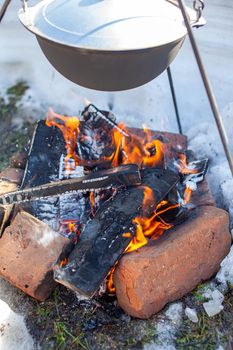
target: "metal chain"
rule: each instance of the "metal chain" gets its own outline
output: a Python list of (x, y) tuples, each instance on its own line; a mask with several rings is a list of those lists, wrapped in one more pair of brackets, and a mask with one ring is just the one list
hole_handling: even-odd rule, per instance
[(194, 0), (193, 3), (193, 7), (197, 14), (197, 21), (201, 18), (202, 14), (202, 12), (205, 6), (204, 1), (205, 0)]

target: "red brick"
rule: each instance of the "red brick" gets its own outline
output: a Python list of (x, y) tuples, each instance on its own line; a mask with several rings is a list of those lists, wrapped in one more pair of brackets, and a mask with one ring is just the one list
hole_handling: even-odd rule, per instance
[(231, 238), (228, 227), (229, 221), (227, 212), (210, 206), (204, 206), (193, 210), (191, 217), (184, 223), (172, 229), (166, 233), (159, 239), (135, 252), (124, 255), (121, 259), (114, 273), (114, 283), (119, 304), (125, 312), (132, 316), (144, 319), (147, 318), (161, 310), (166, 304), (180, 298), (192, 290), (201, 282), (208, 279), (218, 271), (221, 262), (229, 251), (231, 244)]
[(57, 233), (53, 232), (47, 225), (29, 214), (25, 212), (19, 212), (16, 216), (9, 227), (6, 228), (0, 242), (0, 275), (17, 287), (36, 299), (43, 301), (50, 295), (55, 286), (52, 269), (54, 264), (60, 255), (64, 246), (68, 243), (68, 240)]
[(205, 180), (198, 184), (198, 186), (197, 190), (192, 193), (191, 199), (190, 203), (193, 204), (198, 207), (199, 206), (216, 206), (215, 200), (210, 190), (207, 180)]

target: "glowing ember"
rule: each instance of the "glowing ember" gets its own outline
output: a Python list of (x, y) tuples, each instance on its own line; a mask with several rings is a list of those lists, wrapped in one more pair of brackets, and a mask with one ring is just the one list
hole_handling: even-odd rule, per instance
[(68, 261), (67, 257), (66, 259), (65, 257), (60, 263), (60, 267), (65, 267), (63, 266), (67, 265)]
[(146, 211), (147, 207), (154, 205), (154, 194), (151, 188), (147, 186), (145, 186), (144, 189), (144, 196), (142, 205), (143, 211), (144, 212)]
[(66, 237), (72, 238), (73, 242), (76, 243), (79, 235), (80, 235), (80, 223), (75, 220), (71, 220), (68, 219), (64, 220), (60, 220), (61, 230)]
[(191, 198), (192, 192), (191, 188), (187, 186), (186, 187), (184, 194), (183, 203), (185, 204), (189, 203)]
[(115, 266), (111, 269), (106, 278), (106, 282), (108, 293), (113, 294), (115, 294), (115, 289), (113, 281), (113, 275), (116, 268), (116, 263)]
[(95, 212), (95, 195), (93, 191), (91, 192), (90, 193), (89, 197), (91, 208), (91, 212), (93, 216)]
[(127, 238), (131, 238), (131, 233), (129, 232), (125, 233), (124, 234), (123, 232), (122, 237)]

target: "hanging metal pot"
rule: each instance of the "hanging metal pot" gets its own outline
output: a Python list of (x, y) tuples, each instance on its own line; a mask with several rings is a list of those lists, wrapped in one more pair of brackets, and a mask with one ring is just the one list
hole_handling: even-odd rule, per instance
[[(175, 0), (45, 0), (32, 7), (27, 7), (27, 2), (23, 0), (24, 6), (19, 12), (19, 18), (26, 28), (36, 35), (39, 44), (45, 55), (52, 65), (64, 76), (78, 85), (97, 90), (114, 91), (131, 89), (147, 83), (163, 72), (175, 58), (183, 42), (187, 32), (181, 12)], [(203, 18), (198, 19), (195, 10), (187, 8), (188, 13), (192, 26), (202, 26), (205, 22)]]

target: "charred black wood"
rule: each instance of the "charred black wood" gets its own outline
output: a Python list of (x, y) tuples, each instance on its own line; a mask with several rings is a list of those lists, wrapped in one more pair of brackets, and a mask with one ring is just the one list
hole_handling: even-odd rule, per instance
[(3, 226), (5, 226), (4, 223), (5, 212), (5, 208), (0, 206), (0, 238), (2, 235), (5, 227)]
[[(80, 236), (77, 244), (74, 249), (68, 257), (68, 263), (62, 267), (57, 264), (54, 273), (54, 277), (57, 281), (82, 294), (89, 296), (93, 296), (107, 275), (109, 271), (119, 259), (135, 234), (136, 230), (133, 220), (136, 216), (144, 216), (149, 217), (153, 212), (157, 204), (165, 197), (178, 181), (178, 176), (173, 172), (168, 170), (152, 169), (146, 169), (142, 171), (142, 183), (140, 186), (128, 188), (117, 193), (115, 197), (104, 203), (97, 212), (93, 220), (89, 221), (86, 225)], [(151, 188), (153, 195), (149, 205), (143, 206), (145, 187)], [(130, 237), (123, 234), (130, 233)]]
[[(66, 154), (65, 143), (62, 135), (59, 129), (55, 127), (50, 127), (46, 126), (45, 121), (39, 121), (35, 129), (32, 140), (27, 163), (21, 188), (24, 189), (42, 185), (54, 181), (59, 180), (59, 175), (60, 159), (62, 154)], [(29, 212), (39, 219), (49, 224), (53, 229), (57, 229), (59, 210), (59, 197), (50, 197), (52, 198), (43, 199), (39, 201), (32, 201), (16, 205), (16, 211), (23, 209), (24, 210)]]
[(5, 212), (5, 209), (4, 208), (0, 206), (0, 227), (3, 220)]
[[(114, 149), (112, 143), (112, 136), (111, 136), (113, 128), (117, 125), (112, 117), (111, 113), (105, 111), (101, 111), (93, 105), (91, 104), (87, 107), (86, 107), (82, 114), (82, 119), (79, 126), (80, 132), (77, 141), (77, 153), (81, 159), (90, 161), (96, 161), (105, 157), (109, 157), (113, 153)], [(93, 162), (88, 166), (91, 170), (93, 167)]]
[[(158, 216), (162, 222), (168, 223), (173, 225), (174, 226), (178, 225), (182, 223), (187, 219), (188, 219), (190, 212), (189, 208), (187, 208), (187, 206), (180, 205), (178, 204), (182, 201), (181, 200), (180, 194), (178, 189), (179, 187), (179, 183), (177, 183), (177, 184), (169, 193), (167, 197), (167, 202), (164, 207), (160, 210), (164, 212)], [(165, 209), (168, 208), (168, 210)]]
[(92, 173), (86, 176), (82, 177), (59, 181), (56, 181), (42, 185), (24, 189), (11, 192), (0, 196), (0, 205), (4, 205), (18, 203), (33, 200), (38, 200), (52, 196), (54, 196), (71, 192), (88, 192), (93, 191), (96, 189), (101, 189), (110, 187), (133, 186), (141, 184), (141, 178), (139, 169), (136, 164), (126, 164), (128, 165), (123, 165), (113, 168)]
[(201, 160), (195, 160), (191, 162), (189, 162), (188, 167), (191, 171), (192, 169), (192, 173), (186, 175), (185, 174), (183, 183), (186, 184), (189, 182), (192, 182), (196, 184), (203, 181), (208, 168), (208, 159), (203, 159)]
[(54, 127), (47, 127), (44, 121), (40, 120), (35, 129), (29, 153), (28, 160), (25, 171), (25, 175), (22, 184), (22, 188), (35, 187), (59, 179), (59, 175), (60, 159), (62, 154), (66, 154), (65, 142), (61, 132), (58, 128)]

